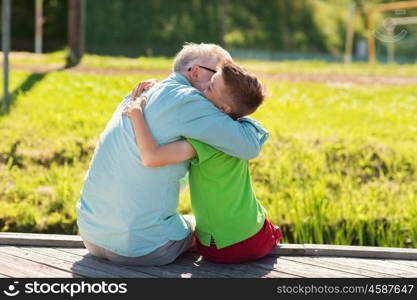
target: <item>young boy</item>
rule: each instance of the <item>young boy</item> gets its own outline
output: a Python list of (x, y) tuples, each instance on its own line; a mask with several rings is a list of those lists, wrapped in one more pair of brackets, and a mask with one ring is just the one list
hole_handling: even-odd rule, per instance
[[(189, 176), (192, 207), (196, 220), (197, 249), (205, 259), (218, 263), (239, 263), (260, 258), (266, 255), (275, 247), (282, 237), (281, 231), (266, 219), (265, 210), (256, 198), (252, 188), (248, 165), (247, 161), (230, 156), (208, 145), (193, 139), (188, 139), (161, 146), (156, 143), (149, 130), (145, 121), (143, 109), (147, 98), (143, 97), (130, 103), (124, 113), (131, 118), (139, 151), (144, 165), (150, 167), (157, 167), (192, 159)], [(232, 62), (228, 61), (221, 65), (203, 92), (205, 97), (219, 109), (235, 120), (254, 112), (263, 101), (264, 95), (262, 85), (256, 77)], [(267, 133), (259, 126), (258, 131), (267, 139)], [(145, 83), (142, 87), (146, 88), (153, 83)]]

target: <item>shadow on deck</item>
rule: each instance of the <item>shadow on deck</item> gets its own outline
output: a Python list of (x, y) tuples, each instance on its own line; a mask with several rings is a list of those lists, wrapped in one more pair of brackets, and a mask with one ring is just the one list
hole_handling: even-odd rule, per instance
[(11, 233), (0, 233), (0, 277), (51, 277), (55, 278), (70, 277), (115, 278), (258, 278), (290, 278), (313, 277), (349, 278), (386, 277), (390, 278), (401, 277), (417, 277), (417, 249), (321, 245), (312, 245), (302, 244), (296, 245), (284, 244), (277, 247), (267, 256), (258, 260), (241, 264), (215, 264), (202, 259), (197, 253), (189, 252), (183, 255), (173, 263), (165, 266), (154, 267), (132, 266), (124, 266), (91, 256), (83, 245), (80, 237), (76, 236), (33, 234)]

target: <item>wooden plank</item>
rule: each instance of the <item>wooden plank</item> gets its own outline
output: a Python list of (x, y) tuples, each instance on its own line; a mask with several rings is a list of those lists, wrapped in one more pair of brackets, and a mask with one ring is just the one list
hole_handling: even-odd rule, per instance
[(46, 277), (41, 274), (37, 273), (34, 274), (33, 271), (29, 273), (27, 272), (31, 270), (29, 270), (21, 269), (23, 268), (17, 266), (10, 262), (0, 261), (0, 269), (3, 270), (4, 274), (3, 276), (8, 276), (11, 278), (20, 277), (18, 278), (31, 277)]
[(187, 257), (182, 256), (177, 258), (174, 262), (168, 265), (163, 266), (159, 267), (162, 268), (171, 270), (175, 270), (176, 272), (187, 273), (189, 274), (190, 278), (230, 278), (229, 274), (223, 274), (219, 272), (216, 272), (209, 268), (203, 268), (199, 265), (194, 263), (194, 261), (186, 258)]
[(211, 272), (233, 278), (257, 278), (258, 276), (248, 273), (237, 270), (232, 269), (227, 265), (223, 265), (211, 263), (203, 259), (197, 254), (185, 253), (187, 254), (182, 255), (181, 259), (194, 266)]
[[(179, 264), (174, 263), (169, 265), (153, 267), (149, 266), (124, 266), (122, 267), (136, 272), (142, 272), (157, 277), (180, 278), (211, 278), (220, 277), (215, 274), (191, 267), (191, 263), (186, 266)], [(86, 250), (82, 249), (72, 248), (55, 248), (57, 250), (69, 253), (74, 255), (87, 257), (85, 255), (92, 257), (91, 255), (87, 254)], [(105, 261), (110, 264), (112, 262)], [(220, 276), (223, 277), (228, 277), (226, 276)]]
[(306, 250), (304, 244), (279, 244), (268, 254), (271, 255), (277, 255), (281, 256), (290, 255), (298, 255), (296, 256), (306, 255)]
[(317, 255), (325, 256), (332, 255), (343, 257), (356, 257), (371, 258), (394, 259), (417, 259), (417, 249), (405, 248), (379, 247), (357, 246), (330, 245), (309, 244), (305, 244), (305, 247), (308, 252), (312, 252), (317, 253)]
[(402, 9), (413, 8), (417, 7), (417, 1), (412, 1), (408, 0), (410, 1), (403, 1), (391, 3), (382, 4), (374, 5), (369, 7), (368, 10), (382, 11), (393, 10), (398, 10)]
[(410, 267), (417, 268), (417, 261), (411, 260), (387, 260), (387, 261), (395, 264), (408, 266)]
[[(263, 268), (263, 271), (259, 271), (259, 267), (252, 265), (249, 266), (245, 264), (239, 265), (229, 265), (228, 268), (232, 269), (239, 272), (247, 272), (254, 275), (258, 275), (260, 277), (289, 277), (294, 276), (292, 277), (307, 275), (304, 273), (298, 273), (294, 274), (291, 269), (270, 270), (269, 273), (265, 271), (265, 268)], [(355, 267), (347, 268), (346, 270), (342, 270), (338, 268), (326, 266), (327, 269), (333, 269), (341, 271), (348, 271), (344, 273), (350, 273), (349, 278), (355, 275), (366, 276), (372, 276), (374, 269), (369, 270), (365, 269), (365, 270), (361, 269), (361, 272), (357, 272), (360, 270), (355, 270), (354, 271)], [(79, 252), (80, 254), (88, 252), (86, 249), (72, 249), (71, 251)], [(387, 274), (383, 272), (379, 272), (381, 275), (381, 277), (393, 277), (391, 276), (398, 277), (393, 274)], [(297, 253), (304, 251), (304, 248), (296, 247)], [(287, 249), (292, 249), (291, 247), (287, 247)], [(204, 263), (202, 260), (199, 264)], [(338, 262), (339, 267), (341, 262)], [(310, 274), (309, 276), (315, 276)], [(211, 270), (214, 271), (214, 269)]]
[(219, 264), (213, 263), (204, 259), (200, 256), (196, 254), (187, 253), (182, 257), (192, 260), (192, 262), (198, 266), (203, 268), (212, 272), (223, 274), (229, 277), (234, 278), (293, 278), (298, 276), (291, 275), (282, 272), (278, 272), (274, 270), (267, 270), (263, 268), (253, 267), (255, 266), (248, 267), (245, 263), (239, 264)]
[(361, 275), (368, 277), (372, 277), (377, 278), (386, 277), (390, 278), (393, 276), (377, 271), (379, 270), (371, 270), (363, 269), (357, 266), (353, 266), (347, 263), (340, 263), (337, 259), (333, 260), (327, 260), (326, 257), (306, 257), (288, 256), (286, 257), (281, 257), (282, 259), (287, 260), (306, 263), (312, 265), (321, 267), (325, 267), (329, 269), (337, 270), (341, 271), (345, 271), (356, 274)]
[(339, 263), (345, 263), (357, 267), (364, 269), (377, 271), (383, 273), (390, 275), (392, 277), (417, 277), (417, 272), (415, 268), (391, 263), (389, 261), (376, 259), (352, 258), (341, 258), (343, 257), (336, 258), (328, 257), (327, 260), (335, 261)]
[[(188, 274), (188, 272), (181, 272), (169, 270), (163, 267), (157, 267), (127, 266), (123, 266), (117, 265), (123, 268), (135, 271), (146, 273), (156, 277), (181, 278), (186, 278), (191, 277), (192, 274)], [(74, 255), (79, 258), (80, 257), (89, 257), (97, 259), (90, 255), (86, 249), (72, 248), (56, 248), (55, 250)], [(112, 263), (106, 260), (102, 260), (110, 265)]]
[(128, 269), (123, 266), (118, 265), (114, 264), (109, 261), (102, 259), (97, 258), (91, 255), (81, 256), (58, 250), (52, 248), (40, 247), (34, 247), (29, 250), (51, 257), (59, 259), (70, 263), (73, 269), (87, 268), (94, 270), (96, 274), (90, 274), (89, 278), (90, 277), (113, 277), (136, 278), (151, 278), (156, 277), (149, 274), (137, 271), (133, 271)]
[(104, 277), (102, 278), (122, 277), (116, 275), (109, 272), (101, 272), (87, 266), (76, 264), (60, 259), (49, 256), (44, 254), (40, 251), (33, 251), (33, 248), (20, 248), (12, 246), (0, 246), (0, 252), (6, 253), (12, 255), (30, 260), (35, 262), (44, 264), (49, 266), (55, 268), (76, 274), (80, 277)]
[(11, 245), (34, 246), (40, 246), (63, 247), (85, 247), (80, 236), (70, 235), (43, 234), (22, 233), (18, 233), (0, 232), (0, 245)]
[(42, 53), (43, 30), (43, 21), (44, 23), (43, 14), (43, 0), (36, 0), (35, 3), (35, 53), (40, 54)]
[(57, 278), (68, 278), (75, 277), (74, 274), (60, 270), (38, 263), (1, 252), (0, 253), (0, 268), (2, 273), (8, 276), (13, 277), (34, 277)]
[[(204, 270), (195, 266), (191, 260), (180, 257), (174, 262), (168, 265), (155, 267), (141, 266), (123, 266), (127, 269), (144, 272), (158, 277), (162, 277), (177, 278), (177, 277), (184, 278), (215, 278), (219, 277), (226, 278), (229, 276), (223, 274), (219, 274), (212, 272)], [(56, 248), (60, 250), (78, 255), (82, 255), (89, 252), (84, 252), (87, 251), (83, 249), (69, 248)]]
[[(188, 264), (197, 264), (195, 265), (205, 268), (203, 269), (215, 273), (220, 274), (224, 277), (225, 276), (235, 278), (249, 278), (253, 277), (257, 278), (261, 277), (272, 278), (287, 278), (298, 277), (291, 274), (280, 272), (273, 270), (266, 270), (263, 268), (254, 267), (254, 266), (249, 267), (244, 264), (232, 264), (228, 265), (216, 264), (200, 259), (199, 255), (194, 252), (189, 252), (181, 257), (185, 260), (189, 260)], [(87, 249), (67, 248), (61, 249), (61, 250), (69, 252), (80, 255), (84, 255), (88, 253)], [(183, 273), (181, 277), (193, 277), (192, 272), (187, 275)], [(172, 275), (168, 273), (168, 274), (165, 273), (165, 277), (172, 277)], [(162, 272), (168, 272), (165, 270)], [(178, 274), (177, 272), (174, 274)]]
[(283, 244), (278, 246), (271, 251), (270, 255), (280, 256), (281, 255), (294, 255), (299, 256), (303, 255), (308, 256), (327, 256), (350, 257), (374, 258), (391, 259), (400, 259), (417, 260), (417, 249), (403, 248), (377, 247), (352, 246), (334, 245), (306, 244), (295, 245), (289, 244)]
[(3, 63), (3, 91), (2, 108), (5, 112), (7, 108), (8, 110), (10, 100), (9, 87), (9, 56), (11, 41), (11, 0), (2, 0), (2, 41)]
[(84, 256), (90, 253), (89, 252), (86, 248), (80, 248), (68, 247), (70, 248), (62, 247), (55, 247), (55, 249), (61, 251), (73, 254), (74, 255)]
[(252, 265), (262, 267), (268, 269), (268, 270), (273, 269), (280, 272), (283, 272), (303, 277), (311, 277), (324, 278), (328, 277), (345, 278), (360, 278), (365, 276), (352, 273), (344, 271), (339, 271), (323, 267), (313, 266), (308, 264), (286, 260), (282, 258), (278, 258), (270, 256), (268, 256), (256, 261), (247, 263), (248, 265)]

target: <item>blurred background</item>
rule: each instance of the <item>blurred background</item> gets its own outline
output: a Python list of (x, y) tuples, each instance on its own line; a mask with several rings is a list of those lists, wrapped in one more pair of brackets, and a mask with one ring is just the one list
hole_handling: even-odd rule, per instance
[[(217, 43), (229, 50), (237, 62), (258, 75), (271, 94), (253, 116), (269, 131), (270, 136), (259, 157), (249, 163), (256, 196), (267, 210), (269, 219), (282, 228), (285, 243), (306, 243), (406, 247), (417, 247), (417, 6), (417, 1), (343, 0), (100, 0), (2, 0), (2, 4), (10, 4), (10, 23), (7, 17), (8, 10), (2, 6), (2, 61), (4, 69), (0, 86), (3, 90), (0, 114), (0, 231), (78, 234), (75, 207), (99, 137), (116, 107), (138, 82), (151, 78), (163, 79), (171, 73), (173, 58), (185, 42)], [(189, 192), (186, 187), (180, 196), (178, 211), (192, 215)]]
[[(181, 45), (184, 41), (201, 42), (208, 41), (222, 45), (232, 52), (235, 57), (244, 58), (279, 59), (318, 59), (330, 61), (342, 61), (345, 49), (346, 35), (350, 5), (356, 5), (352, 51), (353, 60), (367, 60), (367, 14), (365, 8), (377, 4), (394, 2), (386, 0), (267, 0), (260, 1), (246, 0), (178, 0), (174, 1), (154, 0), (87, 0), (85, 4), (85, 50), (90, 54), (133, 56), (173, 56), (178, 50), (177, 45)], [(43, 0), (44, 11), (43, 38), (44, 51), (49, 52), (61, 49), (67, 45), (68, 17), (68, 0)], [(12, 50), (21, 51), (34, 51), (34, 42), (35, 31), (34, 22), (35, 0), (12, 0)], [(405, 30), (410, 34), (396, 43), (394, 60), (398, 62), (414, 62), (417, 58), (417, 27), (415, 19), (413, 24), (400, 24), (395, 29), (396, 33)], [(385, 33), (383, 20), (389, 18), (417, 16), (417, 7), (386, 11), (375, 15), (378, 30)], [(387, 62), (390, 43), (380, 39), (376, 39), (376, 56), (378, 61)]]

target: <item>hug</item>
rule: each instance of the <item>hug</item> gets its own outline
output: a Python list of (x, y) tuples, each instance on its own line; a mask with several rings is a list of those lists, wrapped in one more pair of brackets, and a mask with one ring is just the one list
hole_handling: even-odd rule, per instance
[[(125, 265), (155, 266), (169, 264), (186, 251), (196, 248), (203, 258), (218, 263), (239, 263), (260, 258), (268, 254), (282, 238), (281, 230), (267, 219), (266, 212), (257, 199), (251, 183), (248, 160), (257, 157), (268, 137), (268, 132), (256, 121), (248, 117), (261, 105), (265, 97), (264, 87), (255, 75), (237, 65), (226, 50), (214, 44), (186, 44), (173, 61), (173, 74), (161, 82), (151, 81), (142, 82), (135, 90), (121, 101), (100, 137), (87, 173), (77, 206), (77, 222), (81, 236), (87, 249), (92, 255)], [(195, 217), (181, 214), (177, 211), (180, 181), (188, 172), (189, 178), (192, 210)]]

